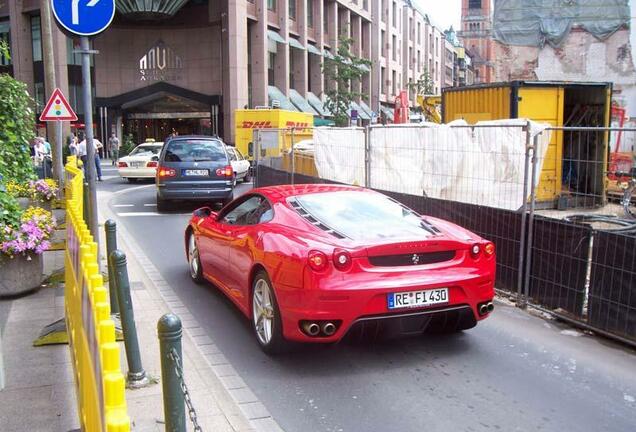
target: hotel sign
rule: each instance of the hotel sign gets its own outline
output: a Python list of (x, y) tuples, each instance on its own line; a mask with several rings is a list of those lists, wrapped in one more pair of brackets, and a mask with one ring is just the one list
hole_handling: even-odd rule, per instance
[(175, 54), (173, 50), (162, 41), (160, 39), (153, 47), (149, 49), (139, 61), (140, 81), (175, 81), (180, 80), (183, 67), (183, 63), (181, 57)]

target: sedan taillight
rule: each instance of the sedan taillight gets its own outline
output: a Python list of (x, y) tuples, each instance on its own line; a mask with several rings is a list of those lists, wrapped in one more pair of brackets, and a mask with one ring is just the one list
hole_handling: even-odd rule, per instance
[(233, 177), (234, 174), (233, 169), (231, 165), (229, 165), (223, 168), (220, 168), (216, 170), (216, 175), (218, 176)]
[(146, 167), (154, 167), (154, 168), (158, 167), (158, 162), (156, 161), (151, 161), (146, 164)]
[(157, 170), (157, 175), (160, 177), (175, 177), (176, 175), (176, 170), (171, 168), (163, 167), (159, 167)]
[(119, 162), (118, 163), (118, 168), (124, 168), (128, 167), (128, 164), (125, 162), (121, 161)]

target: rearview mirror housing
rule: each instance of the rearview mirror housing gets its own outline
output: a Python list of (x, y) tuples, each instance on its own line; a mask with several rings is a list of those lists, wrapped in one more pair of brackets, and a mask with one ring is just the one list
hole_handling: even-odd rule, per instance
[(211, 211), (213, 210), (209, 207), (201, 207), (193, 212), (194, 216), (200, 217), (203, 218), (210, 217), (215, 220), (217, 216), (217, 212)]

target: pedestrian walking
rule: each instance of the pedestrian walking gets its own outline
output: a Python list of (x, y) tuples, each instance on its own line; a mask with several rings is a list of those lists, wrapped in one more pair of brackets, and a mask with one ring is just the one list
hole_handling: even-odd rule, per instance
[(112, 159), (112, 163), (113, 167), (116, 164), (118, 157), (120, 146), (120, 142), (115, 133), (113, 132), (110, 137), (108, 143), (109, 151)]

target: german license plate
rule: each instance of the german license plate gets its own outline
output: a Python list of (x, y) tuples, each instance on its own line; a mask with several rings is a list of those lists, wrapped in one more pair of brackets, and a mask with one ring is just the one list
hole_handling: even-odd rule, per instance
[(141, 162), (131, 162), (130, 166), (133, 168), (139, 168), (145, 165)]
[(387, 297), (388, 303), (388, 309), (424, 307), (448, 303), (449, 299), (448, 288), (439, 288), (437, 289), (425, 290), (396, 293), (389, 293)]
[(183, 171), (183, 175), (186, 176), (208, 176), (209, 171), (206, 169), (187, 169)]

